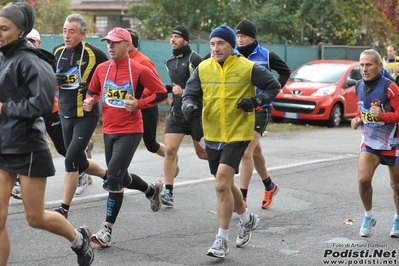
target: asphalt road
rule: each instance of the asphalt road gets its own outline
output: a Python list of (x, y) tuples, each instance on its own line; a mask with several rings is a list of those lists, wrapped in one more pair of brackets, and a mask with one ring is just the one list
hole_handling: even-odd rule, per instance
[[(113, 245), (109, 248), (95, 247), (95, 259), (92, 265), (164, 265), (326, 265), (398, 265), (397, 254), (398, 240), (389, 237), (394, 213), (394, 208), (388, 174), (386, 167), (377, 168), (374, 181), (374, 208), (378, 222), (373, 236), (367, 239), (359, 237), (358, 232), (362, 219), (363, 210), (357, 190), (357, 158), (360, 141), (360, 131), (354, 131), (347, 124), (338, 128), (318, 128), (310, 130), (268, 134), (261, 141), (271, 178), (281, 186), (272, 208), (263, 211), (259, 206), (263, 195), (262, 184), (258, 175), (254, 173), (248, 195), (249, 210), (260, 215), (261, 221), (258, 228), (253, 234), (252, 242), (246, 248), (236, 248), (234, 244), (238, 228), (238, 218), (234, 214), (230, 226), (230, 252), (225, 259), (217, 259), (204, 255), (212, 244), (218, 228), (213, 177), (209, 173), (207, 162), (197, 158), (191, 145), (185, 144), (179, 149), (180, 173), (175, 182), (175, 208), (164, 207), (156, 214), (150, 210), (148, 200), (141, 193), (126, 191), (123, 205), (113, 231), (112, 239)], [(69, 241), (46, 232), (29, 228), (25, 220), (21, 201), (11, 199), (7, 224), (11, 240), (11, 252), (8, 265), (76, 265), (76, 257), (69, 247)], [(76, 226), (86, 224), (94, 231), (99, 230), (105, 217), (106, 195), (100, 179), (94, 177), (94, 182), (84, 194), (75, 197), (68, 219)], [(129, 170), (141, 176), (148, 182), (162, 178), (163, 159), (143, 149), (139, 149), (133, 159)], [(62, 197), (63, 171), (63, 159), (58, 157), (54, 159), (58, 175), (48, 179), (46, 198), (46, 208), (53, 209), (59, 205)], [(98, 153), (92, 156), (104, 166), (104, 154)], [(343, 223), (349, 219), (354, 220), (352, 225)]]

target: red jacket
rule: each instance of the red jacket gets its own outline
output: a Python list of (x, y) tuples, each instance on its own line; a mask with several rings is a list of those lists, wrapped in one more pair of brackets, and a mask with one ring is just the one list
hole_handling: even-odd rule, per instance
[[(89, 89), (86, 98), (94, 97), (94, 104), (98, 103), (100, 95), (102, 100), (102, 109), (103, 133), (108, 134), (116, 134), (143, 133), (143, 126), (142, 117), (140, 109), (150, 108), (161, 103), (167, 99), (167, 91), (159, 76), (147, 67), (142, 65), (126, 56), (125, 58), (119, 61), (109, 60), (99, 65), (94, 72), (89, 85)], [(131, 70), (134, 92), (134, 96), (138, 101), (138, 108), (135, 112), (130, 112), (123, 108), (114, 107), (104, 102), (104, 84), (106, 80), (111, 81), (118, 85), (130, 83), (129, 62), (131, 65)], [(144, 87), (148, 93), (145, 98), (142, 98)]]
[[(150, 68), (154, 73), (158, 75), (156, 68), (153, 62), (145, 55), (138, 50), (137, 49), (130, 53), (129, 52), (129, 57), (139, 63)], [(146, 95), (148, 94), (147, 88), (146, 90), (145, 88), (143, 94)]]

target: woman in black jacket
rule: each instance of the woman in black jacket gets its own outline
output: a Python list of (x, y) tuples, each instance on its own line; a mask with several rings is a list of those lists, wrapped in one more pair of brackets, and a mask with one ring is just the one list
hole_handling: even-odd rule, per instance
[(15, 4), (10, 3), (0, 10), (0, 50), (2, 54), (0, 72), (0, 244), (0, 265), (7, 265), (10, 249), (10, 241), (6, 224), (10, 194), (17, 176), (20, 175), (21, 187), (24, 194), (23, 203), (27, 222), (32, 227), (48, 231), (68, 239), (77, 255), (79, 265), (90, 265), (94, 257), (93, 250), (90, 245), (91, 234), (88, 228), (83, 226), (76, 229), (60, 214), (44, 210), (45, 192), (47, 177), (55, 174), (54, 166), (45, 134), (46, 130), (42, 116), (52, 112), (56, 86), (56, 79), (52, 68), (54, 58), (51, 54), (35, 48), (27, 43), (26, 35), (30, 32), (34, 24), (35, 14), (32, 6), (24, 2), (19, 2)]

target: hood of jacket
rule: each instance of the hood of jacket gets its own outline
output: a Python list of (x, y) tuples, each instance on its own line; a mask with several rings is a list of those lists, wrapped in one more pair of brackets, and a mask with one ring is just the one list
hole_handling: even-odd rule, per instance
[(15, 52), (17, 51), (26, 50), (35, 54), (41, 59), (42, 59), (48, 63), (52, 66), (53, 70), (55, 70), (55, 65), (56, 61), (55, 56), (51, 53), (43, 49), (34, 47), (25, 37), (21, 38), (20, 38), (15, 41), (8, 44), (2, 47), (0, 47), (0, 52), (2, 52), (3, 56), (6, 58), (10, 56)]

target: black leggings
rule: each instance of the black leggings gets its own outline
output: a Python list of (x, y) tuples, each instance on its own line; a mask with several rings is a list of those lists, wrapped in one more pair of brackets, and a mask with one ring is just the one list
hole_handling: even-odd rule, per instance
[(105, 157), (107, 165), (107, 178), (108, 184), (110, 191), (118, 191), (122, 189), (130, 183), (131, 178), (128, 172), (128, 168), (132, 160), (134, 154), (140, 142), (142, 137), (142, 133), (134, 133), (130, 134), (104, 134)]
[(83, 172), (88, 168), (89, 164), (85, 154), (85, 150), (96, 127), (98, 123), (99, 117), (92, 116), (79, 118), (67, 118), (60, 116), (63, 132), (63, 136), (66, 149), (67, 150), (65, 158), (65, 172), (72, 172), (76, 171)]
[(157, 133), (158, 111), (158, 106), (154, 106), (154, 107), (146, 109), (141, 109), (142, 115), (143, 125), (144, 129), (143, 138), (144, 143), (148, 151), (155, 153), (159, 150), (160, 146), (156, 139)]
[(45, 122), (46, 128), (46, 130), (52, 141), (57, 152), (64, 157), (66, 156), (66, 150), (63, 138), (63, 135), (61, 123), (58, 111), (55, 112), (50, 115), (44, 116), (43, 117)]

